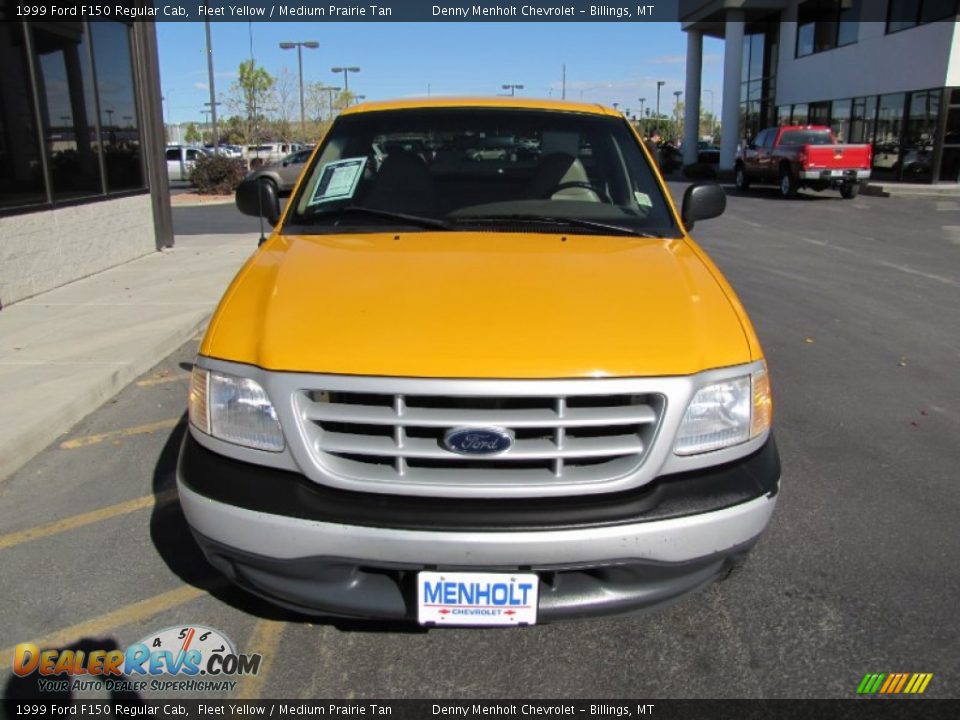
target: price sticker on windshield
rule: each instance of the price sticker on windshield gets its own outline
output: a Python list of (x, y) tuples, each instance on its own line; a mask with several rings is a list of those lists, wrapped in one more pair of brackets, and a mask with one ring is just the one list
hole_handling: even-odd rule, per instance
[(355, 157), (327, 163), (321, 168), (316, 186), (311, 200), (309, 204), (314, 205), (319, 203), (352, 198), (364, 169), (367, 161), (367, 157)]

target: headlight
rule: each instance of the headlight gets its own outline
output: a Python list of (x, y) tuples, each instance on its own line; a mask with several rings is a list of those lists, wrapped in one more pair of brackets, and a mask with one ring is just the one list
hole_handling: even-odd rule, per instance
[(284, 441), (280, 425), (275, 411), (263, 388), (254, 380), (223, 374), (194, 367), (191, 380), (189, 399), (189, 415), (191, 423), (199, 430), (216, 438), (239, 445), (274, 452), (283, 451)]
[(713, 451), (745, 442), (760, 435), (770, 428), (772, 419), (772, 403), (767, 372), (765, 368), (752, 374), (709, 385), (700, 389), (694, 396), (686, 410), (675, 443), (674, 452), (679, 455), (691, 455)]

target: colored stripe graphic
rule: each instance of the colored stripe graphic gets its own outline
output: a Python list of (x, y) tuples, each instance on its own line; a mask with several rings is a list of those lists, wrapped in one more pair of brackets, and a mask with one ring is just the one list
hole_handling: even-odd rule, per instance
[(883, 673), (875, 673), (870, 676), (870, 680), (864, 692), (866, 694), (871, 694), (876, 693), (879, 689), (881, 684), (887, 675)]
[(933, 677), (933, 673), (868, 673), (863, 676), (856, 690), (857, 694), (923, 694)]

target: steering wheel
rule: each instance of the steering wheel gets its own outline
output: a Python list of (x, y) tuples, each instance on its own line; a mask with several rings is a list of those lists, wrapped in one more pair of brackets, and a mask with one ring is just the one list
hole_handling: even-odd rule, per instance
[(553, 195), (565, 189), (574, 188), (586, 189), (592, 191), (599, 197), (601, 201), (607, 204), (614, 204), (608, 193), (601, 188), (587, 181), (570, 181), (557, 184), (544, 195), (542, 199), (551, 199)]

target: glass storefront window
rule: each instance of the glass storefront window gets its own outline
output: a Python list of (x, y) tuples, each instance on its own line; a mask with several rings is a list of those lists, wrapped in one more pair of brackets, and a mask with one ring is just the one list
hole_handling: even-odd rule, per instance
[(902, 163), (902, 179), (906, 181), (929, 182), (932, 178), (932, 169), (934, 156), (937, 124), (939, 115), (941, 90), (911, 93), (910, 103), (904, 140), (904, 151)]
[(851, 110), (852, 102), (849, 98), (845, 100), (836, 100), (832, 102), (830, 121), (830, 126), (838, 142), (843, 143), (849, 142)]
[(873, 143), (877, 103), (877, 96), (854, 99), (849, 142), (854, 143)]
[(803, 125), (808, 124), (808, 105), (804, 103), (805, 104), (797, 104), (793, 106), (792, 119), (792, 124), (797, 125)]
[(23, 27), (17, 23), (0, 21), (0, 67), (3, 71), (0, 75), (0, 209), (28, 206), (46, 202), (47, 198), (43, 170), (41, 151), (34, 113), (34, 98), (30, 81)]
[(784, 105), (777, 108), (777, 125), (782, 126), (789, 125), (791, 121), (791, 105)]
[(945, 139), (945, 144), (960, 144), (960, 107), (951, 107), (948, 113), (947, 120), (947, 125)]
[(90, 24), (93, 41), (94, 59), (100, 100), (101, 124), (108, 193), (143, 188), (144, 184), (141, 156), (139, 127), (133, 80), (129, 28), (126, 24), (111, 22), (96, 22)]
[(910, 28), (922, 24), (945, 20), (958, 13), (958, 0), (890, 0), (888, 11), (887, 32), (891, 33)]
[(809, 123), (813, 125), (829, 125), (831, 103), (829, 100), (824, 102), (809, 103)]
[(814, 41), (816, 24), (813, 22), (808, 22), (798, 26), (796, 52), (796, 57), (802, 57), (814, 53)]
[(40, 98), (54, 197), (57, 201), (98, 194), (103, 191), (95, 132), (95, 126), (90, 122), (95, 116), (87, 39), (81, 23), (51, 23), (33, 27), (33, 40), (37, 63), (38, 84), (41, 90)]
[(130, 24), (119, 22), (8, 22), (11, 0), (0, 0), (0, 199), (0, 213), (38, 206), (95, 199), (106, 194), (146, 189), (146, 181), (142, 156)]
[(837, 40), (837, 47), (857, 43), (860, 25), (859, 19), (861, 12), (861, 6), (862, 0), (849, 0), (846, 2), (841, 2), (839, 16)]
[(922, 24), (947, 19), (949, 16), (957, 14), (957, 0), (922, 0), (919, 21)]
[(939, 180), (943, 182), (960, 182), (960, 147), (948, 147), (943, 150), (941, 162)]
[(900, 164), (901, 138), (905, 97), (903, 92), (879, 96), (875, 134), (873, 142), (873, 175), (880, 178), (894, 179), (898, 173)]

